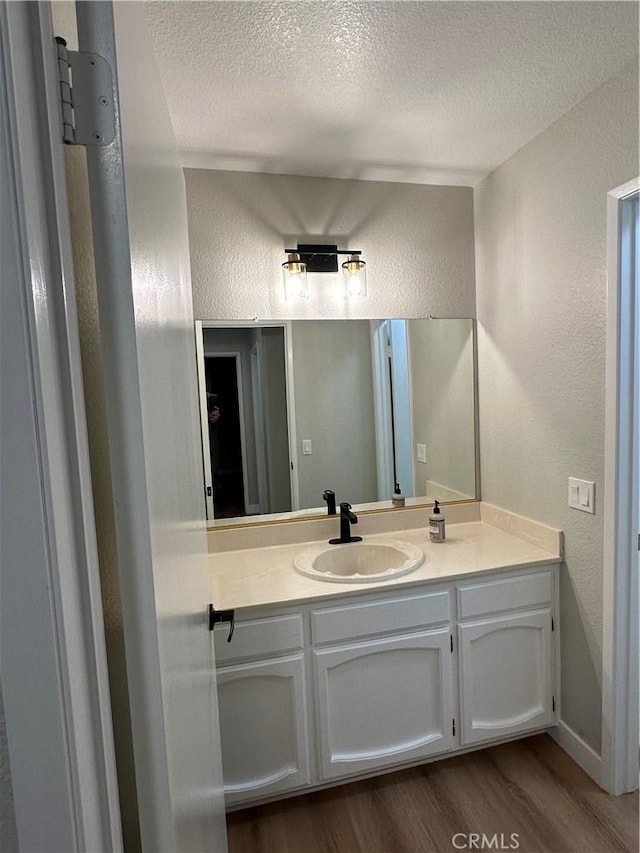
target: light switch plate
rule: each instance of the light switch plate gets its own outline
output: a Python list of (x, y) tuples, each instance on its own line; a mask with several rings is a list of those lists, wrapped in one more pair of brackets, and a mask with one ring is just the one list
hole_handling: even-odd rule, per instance
[(303, 455), (312, 455), (312, 440), (308, 439), (302, 439), (302, 451)]
[(418, 443), (416, 445), (416, 457), (418, 462), (426, 463), (426, 445)]
[(595, 514), (595, 483), (593, 482), (570, 477), (568, 483), (568, 506), (584, 512)]

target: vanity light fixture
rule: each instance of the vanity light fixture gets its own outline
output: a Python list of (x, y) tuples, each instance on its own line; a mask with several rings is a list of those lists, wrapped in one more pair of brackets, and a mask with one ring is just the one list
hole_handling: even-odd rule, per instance
[(302, 261), (299, 253), (295, 251), (290, 251), (286, 262), (282, 264), (285, 293), (285, 299), (308, 298), (307, 265)]
[(366, 264), (361, 258), (361, 250), (341, 250), (334, 244), (298, 244), (296, 249), (286, 249), (287, 261), (282, 264), (286, 299), (295, 298), (308, 298), (307, 272), (316, 273), (338, 273), (338, 255), (349, 255), (348, 259), (341, 266), (343, 274), (343, 294), (346, 299), (362, 297), (366, 297)]
[(366, 263), (360, 259), (360, 253), (351, 253), (349, 259), (342, 263), (343, 276), (344, 280), (344, 295), (346, 299), (362, 297), (366, 297), (367, 292), (366, 281)]

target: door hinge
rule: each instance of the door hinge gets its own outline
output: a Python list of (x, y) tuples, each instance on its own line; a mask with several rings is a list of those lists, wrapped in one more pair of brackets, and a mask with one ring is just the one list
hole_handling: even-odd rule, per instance
[(555, 711), (556, 707), (555, 697), (553, 695), (552, 697), (552, 711)]
[(452, 735), (455, 736), (456, 732), (456, 728), (455, 719), (454, 717), (452, 720)]
[(453, 634), (450, 634), (450, 651), (453, 652), (454, 650), (454, 641)]
[(552, 632), (556, 629), (555, 628), (554, 618), (552, 614), (551, 619), (551, 630)]
[(68, 50), (66, 40), (56, 36), (56, 43), (62, 120), (63, 142), (70, 145), (97, 146), (107, 146), (115, 139), (115, 119), (112, 67), (104, 57), (96, 53)]

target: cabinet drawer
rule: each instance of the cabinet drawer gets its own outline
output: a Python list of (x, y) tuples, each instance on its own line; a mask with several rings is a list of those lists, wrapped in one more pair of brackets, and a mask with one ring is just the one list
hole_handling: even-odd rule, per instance
[(216, 662), (219, 664), (264, 656), (271, 656), (303, 649), (303, 627), (301, 613), (282, 616), (236, 622), (232, 642), (228, 643), (229, 624), (223, 624), (215, 628), (214, 637)]
[(447, 622), (450, 617), (449, 591), (441, 591), (433, 593), (312, 611), (311, 616), (312, 641), (316, 644), (341, 641), (354, 638), (398, 631), (405, 631)]
[(458, 586), (457, 593), (459, 618), (463, 619), (481, 615), (547, 604), (552, 601), (552, 579), (550, 570), (533, 574)]

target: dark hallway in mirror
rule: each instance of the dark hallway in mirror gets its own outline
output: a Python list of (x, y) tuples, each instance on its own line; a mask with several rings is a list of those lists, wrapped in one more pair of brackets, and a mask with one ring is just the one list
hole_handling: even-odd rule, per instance
[(206, 356), (205, 361), (205, 371), (207, 394), (207, 407), (213, 501), (215, 516), (221, 519), (245, 515), (245, 492), (243, 478), (243, 453), (239, 407), (238, 376), (235, 356)]
[[(224, 519), (291, 511), (291, 481), (285, 369), (285, 340), (283, 327), (204, 328), (198, 341), (199, 353), (198, 367), (200, 385), (206, 509), (208, 518)], [(219, 413), (212, 416), (209, 408), (219, 402)]]

